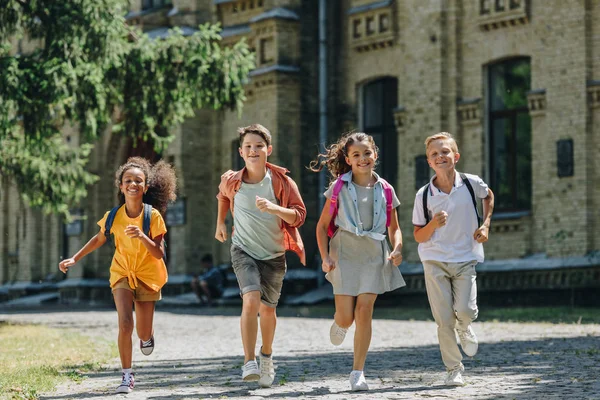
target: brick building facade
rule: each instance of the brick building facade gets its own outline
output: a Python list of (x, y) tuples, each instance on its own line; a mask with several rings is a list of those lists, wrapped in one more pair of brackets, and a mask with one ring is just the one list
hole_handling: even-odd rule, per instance
[[(600, 4), (594, 1), (524, 0), (328, 0), (324, 14), (327, 42), (325, 60), (327, 80), (326, 125), (329, 142), (346, 130), (357, 129), (374, 135), (380, 148), (380, 171), (395, 186), (400, 201), (399, 216), (405, 239), (405, 261), (418, 263), (416, 244), (412, 238), (412, 207), (416, 190), (428, 180), (431, 173), (424, 158), (424, 137), (445, 130), (457, 136), (461, 155), (459, 170), (481, 175), (496, 193), (496, 209), (486, 250), (487, 259), (514, 261), (536, 255), (565, 264), (582, 257), (596, 257), (600, 248), (600, 174), (600, 158), (594, 157), (600, 150)], [(256, 53), (257, 67), (248, 79), (246, 102), (241, 117), (232, 111), (200, 111), (176, 130), (176, 139), (163, 156), (176, 165), (180, 180), (180, 201), (169, 212), (169, 271), (172, 275), (195, 273), (201, 254), (212, 252), (219, 262), (229, 261), (228, 247), (214, 240), (217, 187), (222, 171), (241, 166), (237, 153), (236, 128), (260, 121), (274, 133), (272, 162), (286, 166), (299, 185), (308, 208), (308, 219), (303, 229), (310, 269), (319, 270), (314, 229), (320, 212), (318, 176), (304, 168), (319, 150), (319, 0), (134, 0), (128, 19), (157, 39), (168, 34), (167, 26), (180, 26), (186, 33), (202, 22), (221, 22), (223, 40), (226, 45), (245, 38)], [(72, 253), (97, 231), (96, 221), (114, 204), (113, 172), (133, 150), (128, 144), (107, 134), (97, 145), (89, 169), (101, 177), (79, 209), (86, 220), (66, 227), (56, 218), (25, 208), (9, 182), (3, 182), (0, 200), (1, 237), (0, 282), (37, 281), (56, 271), (58, 259)], [(71, 278), (107, 278), (110, 248), (89, 256), (69, 274)], [(290, 258), (292, 268), (298, 265), (297, 259)]]

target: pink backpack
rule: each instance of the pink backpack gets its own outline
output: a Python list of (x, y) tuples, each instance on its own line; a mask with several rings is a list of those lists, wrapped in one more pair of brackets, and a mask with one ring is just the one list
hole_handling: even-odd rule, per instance
[[(344, 183), (340, 176), (336, 180), (333, 187), (332, 195), (330, 201), (330, 208), (329, 212), (331, 216), (331, 220), (328, 229), (328, 235), (331, 239), (337, 230), (337, 226), (335, 224), (335, 219), (338, 212), (338, 197)], [(393, 197), (393, 188), (388, 182), (383, 179), (381, 179), (382, 184), (386, 201), (386, 227), (389, 227), (391, 222), (391, 216)]]

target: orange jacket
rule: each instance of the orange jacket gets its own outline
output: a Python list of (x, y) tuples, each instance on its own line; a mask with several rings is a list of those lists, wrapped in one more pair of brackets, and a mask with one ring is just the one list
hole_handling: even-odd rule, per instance
[[(280, 206), (286, 208), (295, 210), (296, 216), (296, 221), (292, 224), (288, 224), (283, 220), (285, 249), (294, 251), (300, 258), (303, 265), (306, 265), (306, 256), (304, 246), (301, 238), (298, 229), (304, 222), (306, 217), (306, 208), (303, 201), (296, 184), (291, 178), (286, 175), (289, 171), (285, 168), (274, 165), (267, 162), (266, 166), (271, 172), (273, 189)], [(219, 202), (228, 203), (232, 216), (234, 209), (234, 197), (241, 185), (245, 167), (238, 171), (229, 170), (222, 175), (217, 198)]]

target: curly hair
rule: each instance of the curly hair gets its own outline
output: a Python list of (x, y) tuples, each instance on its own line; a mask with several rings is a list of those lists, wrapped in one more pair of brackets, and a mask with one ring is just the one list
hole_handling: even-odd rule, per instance
[(345, 134), (335, 143), (326, 148), (325, 153), (320, 153), (315, 160), (311, 161), (308, 168), (314, 172), (320, 172), (325, 166), (332, 175), (332, 180), (336, 179), (339, 176), (351, 170), (351, 166), (347, 164), (346, 159), (349, 147), (355, 143), (360, 142), (365, 142), (371, 146), (376, 154), (378, 149), (372, 136), (362, 132), (350, 132)]
[[(117, 170), (115, 176), (115, 186), (119, 188), (122, 182), (123, 174), (128, 170), (134, 168), (140, 169), (145, 175), (148, 188), (143, 198), (143, 202), (151, 205), (159, 211), (164, 217), (168, 203), (176, 201), (177, 180), (174, 168), (169, 164), (162, 160), (153, 165), (147, 159), (140, 157), (130, 157), (125, 164), (121, 165)], [(124, 194), (119, 191), (118, 196), (119, 204), (125, 204)]]

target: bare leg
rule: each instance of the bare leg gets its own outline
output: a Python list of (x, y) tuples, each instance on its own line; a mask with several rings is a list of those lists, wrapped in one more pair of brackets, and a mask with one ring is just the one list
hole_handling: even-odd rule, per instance
[(200, 301), (202, 303), (204, 303), (205, 302), (203, 297), (202, 296), (202, 292), (199, 283), (198, 279), (195, 276), (192, 280), (191, 285), (192, 288), (197, 297)]
[(258, 330), (258, 313), (261, 302), (260, 301), (260, 291), (252, 291), (243, 295), (243, 305), (240, 323), (242, 340), (244, 349), (245, 358), (244, 363), (255, 359), (255, 352)]
[(272, 354), (272, 347), (276, 326), (276, 309), (261, 303), (259, 308), (260, 320), (260, 324), (262, 340), (262, 353), (268, 355)]
[(334, 319), (336, 323), (339, 327), (347, 329), (351, 326), (354, 321), (355, 305), (356, 297), (345, 295), (334, 295), (335, 303), (335, 311)]
[(135, 301), (136, 326), (137, 334), (142, 341), (146, 341), (150, 339), (153, 333), (153, 321), (155, 306), (155, 301)]
[(203, 280), (201, 281), (200, 282), (200, 287), (203, 293), (206, 297), (207, 301), (208, 304), (212, 304), (212, 298), (210, 289), (207, 282)]
[(372, 317), (374, 305), (377, 295), (369, 293), (359, 294), (357, 298), (355, 310), (355, 316), (356, 328), (354, 340), (354, 357), (353, 370), (364, 370), (364, 366), (372, 335)]
[(116, 289), (113, 293), (115, 304), (117, 309), (119, 329), (118, 334), (118, 347), (122, 368), (126, 369), (132, 367), (132, 334), (134, 325), (133, 314), (133, 294), (131, 291), (124, 289)]

